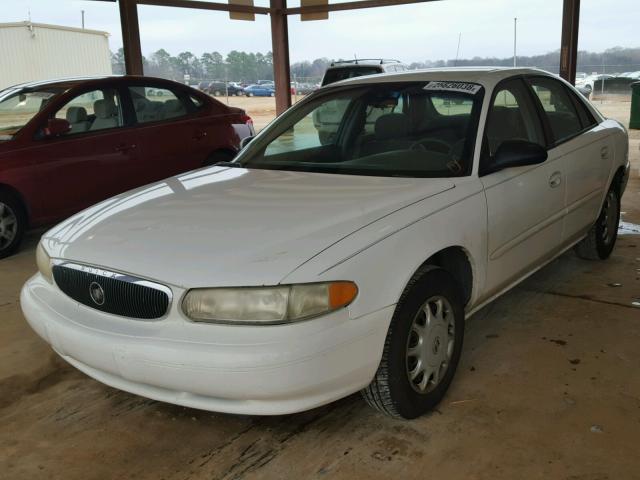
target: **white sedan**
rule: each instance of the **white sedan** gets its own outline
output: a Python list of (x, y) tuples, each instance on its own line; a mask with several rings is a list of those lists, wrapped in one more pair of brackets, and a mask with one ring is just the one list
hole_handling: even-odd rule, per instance
[[(621, 201), (629, 173), (627, 132), (620, 123), (605, 118), (569, 84), (541, 71), (526, 69), (449, 69), (362, 77), (331, 85), (299, 102), (253, 139), (233, 162), (187, 173), (120, 195), (77, 214), (45, 234), (37, 250), (39, 271), (22, 289), (21, 304), (30, 326), (69, 363), (105, 384), (153, 399), (208, 410), (247, 414), (283, 414), (312, 408), (360, 391), (371, 406), (393, 416), (414, 419), (440, 402), (453, 378), (461, 354), (465, 318), (572, 246), (583, 259), (606, 259), (615, 245)], [(320, 141), (313, 119), (317, 109), (331, 109), (338, 126)]]

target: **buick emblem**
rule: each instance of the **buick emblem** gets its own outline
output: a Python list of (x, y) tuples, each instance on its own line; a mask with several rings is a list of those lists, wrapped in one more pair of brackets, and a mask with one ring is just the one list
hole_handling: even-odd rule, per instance
[(101, 285), (96, 282), (91, 282), (89, 289), (90, 296), (92, 300), (96, 305), (101, 306), (105, 303), (105, 293)]

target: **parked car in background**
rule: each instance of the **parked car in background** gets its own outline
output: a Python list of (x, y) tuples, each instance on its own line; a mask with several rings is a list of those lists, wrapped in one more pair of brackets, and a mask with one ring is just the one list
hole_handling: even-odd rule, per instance
[(232, 160), (238, 150), (242, 139), (254, 133), (252, 121), (243, 110), (225, 105), (194, 89), (172, 81), (146, 77), (124, 77), (83, 78), (29, 83), (10, 87), (0, 92), (0, 259), (16, 251), (27, 228), (57, 221), (106, 198), (130, 189), (215, 162)]
[(593, 92), (594, 88), (594, 83), (599, 80), (603, 80), (614, 78), (614, 75), (608, 74), (594, 74), (581, 79), (576, 79), (575, 83), (576, 87), (584, 87), (585, 91)]
[(224, 96), (228, 94), (230, 96), (239, 96), (244, 93), (244, 89), (239, 85), (233, 82), (226, 83), (223, 81), (212, 81), (207, 87), (204, 91), (209, 94), (213, 96)]
[(260, 96), (271, 96), (271, 97), (275, 96), (275, 88), (268, 84), (259, 85), (255, 84), (244, 88), (244, 93), (247, 97)]
[[(619, 122), (606, 119), (566, 82), (538, 69), (488, 69), (440, 70), (356, 78), (324, 88), (297, 103), (254, 138), (232, 163), (180, 175), (113, 198), (65, 221), (44, 234), (37, 250), (39, 272), (22, 289), (20, 304), (31, 327), (73, 366), (110, 386), (161, 401), (197, 408), (241, 414), (284, 414), (313, 408), (361, 390), (367, 403), (390, 416), (412, 419), (438, 406), (454, 377), (463, 346), (466, 318), (571, 247), (584, 259), (606, 259), (615, 247), (622, 195), (629, 175), (627, 131)], [(312, 113), (338, 98), (343, 102), (338, 117), (340, 134), (323, 146), (313, 128)], [(377, 121), (366, 122), (373, 111)]]
[[(407, 70), (406, 66), (397, 60), (379, 59), (362, 59), (358, 60), (354, 60), (334, 62), (327, 69), (322, 80), (322, 87), (342, 80), (368, 75), (371, 75), (394, 72), (395, 73)], [(314, 125), (319, 135), (320, 141), (324, 144), (330, 143), (337, 132), (340, 112), (343, 105), (343, 101), (337, 100), (333, 102), (327, 102), (322, 109), (318, 109), (313, 112), (313, 117)], [(368, 122), (374, 122), (376, 118), (370, 118)]]
[(398, 60), (382, 59), (356, 59), (358, 60), (337, 61), (332, 63), (327, 69), (323, 77), (321, 84), (323, 86), (339, 81), (360, 76), (370, 75), (384, 73), (395, 73), (407, 70), (407, 66)]

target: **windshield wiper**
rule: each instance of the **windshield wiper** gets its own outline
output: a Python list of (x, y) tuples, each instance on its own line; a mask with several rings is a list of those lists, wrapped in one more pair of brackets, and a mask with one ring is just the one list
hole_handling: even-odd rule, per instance
[(223, 161), (214, 164), (211, 166), (218, 166), (236, 168), (240, 168), (244, 167), (238, 162)]

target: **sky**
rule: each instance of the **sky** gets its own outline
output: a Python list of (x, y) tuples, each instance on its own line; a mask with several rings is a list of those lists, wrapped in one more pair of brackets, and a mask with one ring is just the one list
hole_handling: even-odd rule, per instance
[[(562, 0), (440, 0), (428, 3), (331, 13), (328, 21), (301, 21), (297, 15), (289, 17), (290, 58), (292, 62), (323, 57), (333, 58), (374, 57), (395, 58), (407, 62), (455, 58), (460, 37), (459, 59), (480, 56), (510, 57), (513, 53), (514, 17), (517, 17), (517, 54), (530, 55), (545, 53), (559, 48), (561, 30)], [(145, 56), (163, 47), (173, 55), (186, 50), (198, 55), (206, 51), (218, 51), (225, 54), (234, 49), (255, 52), (271, 51), (270, 25), (268, 16), (258, 15), (255, 22), (229, 20), (228, 13), (141, 5), (139, 9), (142, 49)], [(110, 32), (110, 46), (115, 52), (122, 44), (117, 3), (86, 0), (0, 0), (0, 22), (26, 21), (30, 12), (32, 21), (70, 26), (81, 26), (81, 10), (85, 11), (85, 27)], [(579, 36), (579, 50), (600, 51), (616, 46), (640, 48), (640, 0), (582, 0), (581, 5), (581, 20)], [(289, 0), (289, 6), (299, 6), (299, 0)], [(257, 5), (266, 6), (267, 0), (255, 0)]]

